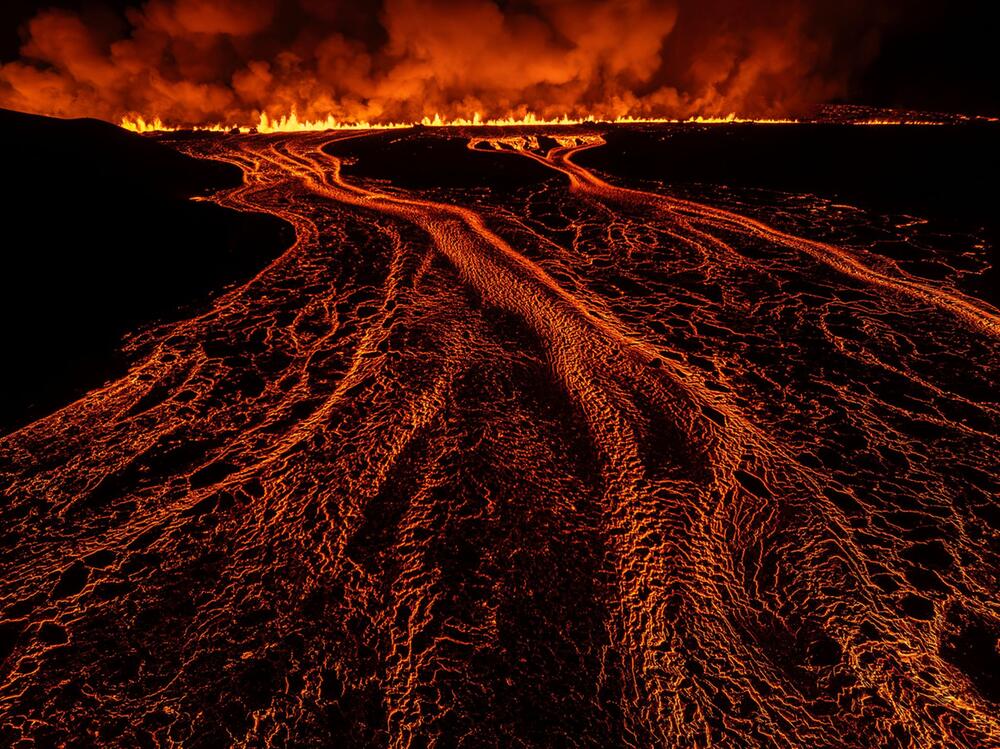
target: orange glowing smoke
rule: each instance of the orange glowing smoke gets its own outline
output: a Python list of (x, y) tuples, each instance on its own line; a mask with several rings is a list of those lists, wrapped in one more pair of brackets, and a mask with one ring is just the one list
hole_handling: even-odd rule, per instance
[(477, 111), (482, 121), (548, 121), (717, 118), (736, 112), (747, 118), (786, 118), (805, 108), (845, 93), (848, 77), (874, 50), (880, 18), (861, 4), (848, 3), (849, 9), (810, 8), (798, 0), (779, 0), (762, 8), (736, 0), (538, 0), (502, 5), (492, 0), (391, 0), (369, 4), (307, 0), (149, 0), (126, 13), (126, 23), (100, 22), (62, 10), (43, 10), (25, 26), (21, 59), (0, 65), (0, 107), (60, 116), (92, 116), (118, 122), (124, 117), (141, 129), (138, 118), (180, 127), (218, 123), (261, 128), (262, 117), (276, 129), (301, 129), (308, 123), (347, 125), (472, 121)]

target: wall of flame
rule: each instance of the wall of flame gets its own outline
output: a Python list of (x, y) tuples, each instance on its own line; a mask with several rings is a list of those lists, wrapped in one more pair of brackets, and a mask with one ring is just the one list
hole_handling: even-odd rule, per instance
[(368, 4), (311, 0), (150, 0), (127, 10), (124, 16), (85, 16), (59, 9), (42, 10), (25, 25), (20, 59), (0, 65), (0, 106), (56, 116), (94, 116), (117, 122), (123, 117), (183, 125), (221, 122), (255, 126), (264, 114), (272, 123), (295, 112), (300, 122), (382, 123), (472, 119), (581, 119), (725, 117), (734, 112), (743, 117), (788, 117), (804, 108), (846, 94), (852, 74), (875, 54), (880, 30), (891, 16), (884, 3), (823, 3), (783, 0), (762, 5), (741, 0), (584, 0), (529, 0), (512, 4), (483, 0), (390, 0)]

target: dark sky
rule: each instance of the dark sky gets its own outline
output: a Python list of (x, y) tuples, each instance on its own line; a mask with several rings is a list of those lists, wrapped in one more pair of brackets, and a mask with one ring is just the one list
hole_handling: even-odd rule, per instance
[(877, 57), (872, 65), (858, 77), (855, 83), (855, 98), (879, 104), (980, 114), (1000, 114), (1000, 94), (998, 48), (1000, 33), (995, 4), (982, 0), (916, 1), (902, 3), (904, 9), (897, 21), (884, 32)]
[[(886, 21), (878, 33), (877, 51), (870, 61), (856, 65), (853, 70), (845, 99), (854, 103), (976, 114), (1000, 114), (1000, 89), (995, 78), (998, 68), (996, 46), (1000, 29), (987, 10), (987, 2), (968, 0), (876, 0), (858, 5), (866, 9), (859, 16), (859, 29), (884, 5)], [(110, 18), (121, 17), (121, 9), (143, 5), (139, 0), (51, 0), (44, 2), (29, 0), (2, 0), (0, 7), (0, 62), (15, 59), (24, 36), (24, 24), (37, 10), (55, 6), (71, 9), (106, 27)], [(733, 0), (733, 18), (754, 17), (758, 22), (765, 6), (743, 0)], [(843, 3), (791, 0), (804, 6), (824, 8), (851, 4), (848, 0)], [(355, 10), (378, 19), (377, 13), (370, 10), (376, 3), (364, 3), (366, 11)], [(518, 6), (518, 0), (496, 0), (505, 9)], [(119, 25), (121, 34), (128, 34), (128, 26), (122, 17)]]

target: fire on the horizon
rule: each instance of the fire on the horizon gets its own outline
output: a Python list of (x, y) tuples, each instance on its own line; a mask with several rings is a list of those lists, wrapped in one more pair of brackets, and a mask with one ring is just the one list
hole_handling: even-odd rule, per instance
[[(214, 132), (237, 132), (281, 133), (356, 130), (398, 129), (418, 125), (429, 127), (489, 127), (564, 126), (599, 123), (626, 124), (796, 124), (799, 120), (784, 118), (743, 118), (733, 113), (724, 117), (692, 117), (685, 120), (661, 118), (641, 118), (622, 115), (609, 121), (592, 116), (576, 119), (566, 116), (548, 119), (529, 113), (519, 117), (512, 116), (494, 119), (484, 119), (477, 113), (470, 118), (443, 119), (438, 115), (410, 123), (357, 122), (337, 120), (332, 116), (316, 120), (300, 120), (295, 111), (274, 120), (264, 113), (260, 114), (256, 125), (251, 127), (218, 123), (210, 124), (181, 125), (163, 122), (159, 117), (147, 118), (137, 115), (123, 117), (119, 123), (122, 128), (136, 133), (167, 132), (183, 130)], [(915, 124), (938, 124), (928, 122)]]
[(416, 122), (394, 122), (342, 121), (330, 116), (316, 120), (301, 120), (295, 111), (275, 119), (261, 112), (255, 126), (219, 123), (205, 124), (181, 124), (164, 122), (159, 116), (130, 115), (122, 117), (118, 124), (124, 129), (137, 133), (175, 132), (185, 130), (203, 132), (234, 133), (278, 133), (379, 130), (399, 129), (416, 126), (431, 127), (553, 127), (602, 124), (633, 125), (723, 125), (745, 124), (768, 125), (790, 125), (820, 122), (846, 124), (858, 126), (935, 126), (965, 122), (995, 122), (996, 118), (955, 115), (935, 115), (866, 109), (841, 111), (838, 107), (829, 107), (812, 117), (803, 119), (783, 118), (742, 117), (734, 113), (718, 117), (694, 116), (684, 119), (624, 116), (606, 119), (591, 115), (580, 118), (563, 117), (546, 119), (533, 114), (492, 119), (485, 119), (477, 113), (468, 118), (443, 119), (439, 114)]
[(781, 0), (749, 9), (739, 0), (585, 0), (537, 0), (501, 4), (486, 0), (388, 0), (368, 5), (297, 0), (147, 0), (120, 16), (42, 9), (25, 25), (19, 59), (0, 64), (0, 107), (61, 117), (95, 117), (115, 122), (159, 119), (168, 126), (255, 126), (263, 115), (270, 124), (297, 122), (364, 124), (470, 121), (478, 111), (484, 121), (517, 122), (724, 119), (734, 112), (747, 119), (787, 119), (847, 93), (852, 75), (870, 60), (888, 13), (856, 3), (812, 7), (797, 0)]

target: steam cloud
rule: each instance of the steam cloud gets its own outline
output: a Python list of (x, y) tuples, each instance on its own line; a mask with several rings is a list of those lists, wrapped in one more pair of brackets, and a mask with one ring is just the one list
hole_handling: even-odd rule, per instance
[(846, 93), (851, 77), (874, 53), (887, 9), (856, 0), (834, 4), (796, 0), (510, 0), (390, 0), (372, 4), (337, 0), (151, 0), (126, 12), (126, 22), (95, 23), (61, 8), (41, 11), (25, 25), (21, 59), (0, 65), (0, 106), (58, 116), (93, 116), (115, 121), (131, 113), (178, 123), (226, 122), (252, 125), (261, 111), (276, 117), (296, 109), (301, 118), (410, 122), (424, 117), (517, 116), (530, 111), (544, 117), (595, 116), (786, 115)]

